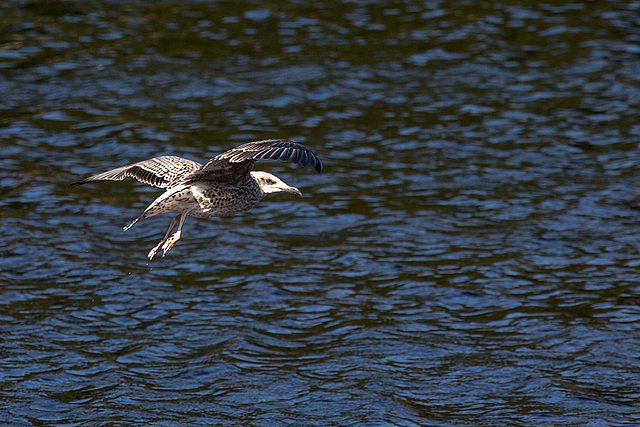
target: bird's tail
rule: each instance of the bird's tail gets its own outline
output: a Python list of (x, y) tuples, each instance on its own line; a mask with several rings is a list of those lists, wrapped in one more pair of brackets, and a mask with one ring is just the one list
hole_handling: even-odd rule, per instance
[(141, 215), (135, 219), (128, 225), (124, 227), (123, 226), (123, 231), (127, 231), (130, 228), (140, 220), (143, 219), (144, 215), (145, 214)]
[(123, 228), (124, 232), (130, 228), (139, 221), (159, 214), (164, 213), (173, 212), (173, 210), (163, 207), (163, 203), (166, 199), (185, 188), (185, 185), (179, 185), (168, 190), (150, 204), (140, 216), (133, 220), (130, 224)]

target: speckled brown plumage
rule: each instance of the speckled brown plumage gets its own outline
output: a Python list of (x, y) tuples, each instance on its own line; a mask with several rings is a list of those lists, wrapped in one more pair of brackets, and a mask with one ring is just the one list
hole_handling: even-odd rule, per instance
[[(131, 177), (150, 185), (167, 189), (164, 193), (151, 203), (143, 213), (124, 228), (126, 230), (139, 221), (158, 214), (176, 212), (164, 237), (148, 254), (150, 260), (162, 249), (164, 257), (180, 238), (183, 224), (187, 216), (202, 218), (217, 216), (228, 216), (249, 210), (257, 204), (267, 193), (286, 192), (301, 195), (297, 188), (289, 186), (272, 174), (251, 170), (257, 161), (263, 159), (290, 161), (304, 166), (311, 165), (321, 174), (323, 166), (319, 158), (303, 144), (287, 140), (277, 139), (251, 142), (236, 147), (213, 158), (203, 165), (194, 161), (174, 156), (163, 156), (121, 167), (74, 182), (73, 185), (109, 180), (118, 181)], [(178, 222), (178, 230), (170, 237), (168, 236)]]

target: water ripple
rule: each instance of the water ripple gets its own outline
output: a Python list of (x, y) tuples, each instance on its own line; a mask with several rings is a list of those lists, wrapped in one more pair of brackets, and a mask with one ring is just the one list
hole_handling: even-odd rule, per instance
[[(0, 54), (0, 88), (4, 94), (0, 127), (0, 326), (3, 338), (0, 378), (7, 425), (81, 424), (224, 425), (334, 424), (339, 425), (636, 425), (639, 298), (636, 170), (639, 90), (636, 4), (567, 3), (555, 5), (370, 3), (247, 5), (212, 3), (112, 4), (108, 10), (86, 4), (11, 1), (0, 7), (5, 29)], [(170, 219), (159, 215), (123, 233), (121, 228), (161, 192), (129, 182), (70, 187), (68, 183), (88, 174), (157, 155), (175, 154), (203, 161), (242, 141), (287, 136), (310, 145), (323, 159), (326, 169), (322, 175), (274, 162), (259, 165), (303, 190), (303, 198), (272, 196), (248, 213), (231, 218), (187, 221), (182, 239), (167, 258), (149, 262), (144, 255), (161, 238)]]

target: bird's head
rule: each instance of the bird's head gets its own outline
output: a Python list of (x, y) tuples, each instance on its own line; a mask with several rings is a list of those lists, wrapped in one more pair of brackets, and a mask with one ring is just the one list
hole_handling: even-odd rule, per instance
[(298, 195), (302, 195), (302, 192), (298, 189), (294, 187), (290, 186), (285, 183), (280, 179), (274, 175), (266, 172), (260, 171), (252, 171), (251, 173), (252, 177), (256, 180), (265, 194), (284, 192)]

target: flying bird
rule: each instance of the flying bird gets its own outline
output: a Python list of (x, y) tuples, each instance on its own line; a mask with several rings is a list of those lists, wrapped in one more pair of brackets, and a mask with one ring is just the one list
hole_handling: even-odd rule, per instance
[[(259, 203), (266, 194), (283, 192), (298, 195), (302, 194), (300, 190), (285, 183), (273, 174), (261, 171), (251, 171), (258, 160), (277, 160), (288, 161), (305, 166), (312, 166), (318, 173), (322, 173), (323, 165), (320, 159), (305, 145), (284, 139), (272, 139), (246, 143), (223, 153), (211, 159), (203, 165), (197, 162), (177, 156), (161, 156), (111, 170), (71, 183), (77, 185), (102, 181), (120, 181), (130, 177), (149, 185), (167, 190), (153, 201), (144, 212), (124, 228), (125, 231), (141, 220), (163, 213), (178, 213), (172, 219), (164, 237), (147, 255), (151, 261), (162, 249), (164, 258), (181, 237), (183, 224), (187, 216), (200, 218), (229, 216), (249, 210)], [(169, 237), (176, 224), (178, 224), (176, 232)]]

